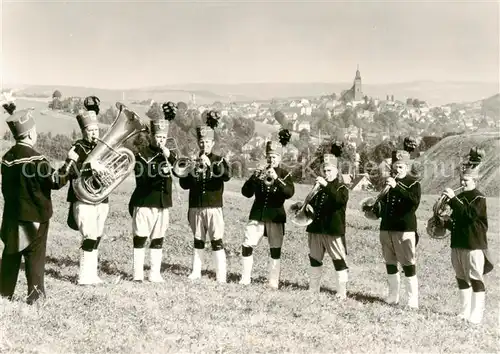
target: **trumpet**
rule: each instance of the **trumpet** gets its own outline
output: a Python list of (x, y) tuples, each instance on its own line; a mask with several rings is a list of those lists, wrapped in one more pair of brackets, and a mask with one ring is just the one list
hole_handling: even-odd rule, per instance
[(274, 184), (275, 180), (274, 178), (270, 176), (271, 165), (269, 164), (264, 167), (265, 168), (260, 168), (256, 169), (254, 173), (254, 177), (263, 181), (263, 183), (267, 186), (271, 186)]
[(177, 176), (181, 178), (186, 176), (191, 173), (200, 174), (204, 173), (206, 169), (206, 165), (203, 162), (201, 158), (204, 155), (206, 155), (205, 151), (202, 150), (197, 158), (182, 157), (176, 160), (172, 168), (173, 173)]
[[(438, 199), (433, 206), (433, 213), (432, 217), (428, 220), (426, 228), (428, 235), (432, 238), (437, 239), (441, 239), (447, 237), (447, 233), (444, 224), (444, 220), (451, 215), (451, 211), (448, 204), (450, 199), (446, 195), (442, 194)], [(462, 186), (453, 190), (457, 194), (461, 193), (465, 188)]]

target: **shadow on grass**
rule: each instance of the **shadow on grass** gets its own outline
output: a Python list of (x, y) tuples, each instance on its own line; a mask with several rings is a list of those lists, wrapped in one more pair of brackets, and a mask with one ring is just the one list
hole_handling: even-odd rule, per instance
[[(56, 279), (77, 284), (77, 274), (67, 275), (64, 274), (58, 269), (66, 267), (79, 267), (79, 261), (73, 259), (68, 256), (61, 258), (57, 258), (49, 256), (46, 259), (46, 263), (55, 267), (56, 269), (50, 267), (46, 269), (46, 274)], [(104, 260), (100, 262), (99, 268), (102, 273), (113, 276), (119, 276), (124, 280), (133, 281), (132, 274), (118, 269), (114, 263)], [(173, 263), (167, 263), (163, 262), (161, 268), (162, 272), (170, 273), (182, 277), (187, 277), (191, 271), (191, 267)], [(347, 297), (363, 303), (378, 303), (385, 304), (384, 299), (377, 296), (359, 292), (348, 292)], [(296, 282), (291, 282), (287, 280), (280, 280), (280, 289), (301, 290), (306, 291), (309, 285)], [(228, 283), (238, 283), (241, 277), (240, 273), (228, 273), (227, 277)], [(252, 283), (257, 284), (266, 284), (269, 280), (264, 276), (260, 276), (252, 279)], [(215, 272), (211, 270), (202, 270), (202, 276), (215, 280), (216, 276)], [(334, 296), (337, 292), (328, 288), (322, 287), (321, 292)], [(149, 266), (145, 266), (145, 270), (149, 269)]]

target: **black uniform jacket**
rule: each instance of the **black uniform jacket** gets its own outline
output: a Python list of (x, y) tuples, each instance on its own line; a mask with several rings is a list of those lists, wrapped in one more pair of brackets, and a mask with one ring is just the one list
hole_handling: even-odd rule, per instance
[(129, 203), (129, 212), (132, 217), (134, 207), (145, 207), (168, 208), (172, 206), (172, 174), (171, 169), (176, 159), (174, 152), (171, 153), (167, 161), (160, 148), (149, 145), (141, 150), (136, 156), (136, 162), (134, 170), (135, 174), (136, 186)]
[(314, 198), (312, 200), (310, 204), (313, 208), (315, 216), (311, 224), (307, 226), (306, 231), (310, 233), (325, 234), (335, 236), (345, 236), (345, 216), (346, 208), (349, 197), (349, 192), (347, 186), (339, 181), (337, 177), (336, 179), (328, 183), (327, 186), (321, 188)]
[(179, 179), (180, 187), (189, 191), (189, 208), (210, 207), (223, 207), (223, 200), (224, 182), (230, 181), (230, 170), (227, 162), (222, 156), (211, 153), (207, 155), (211, 162), (211, 166), (207, 169), (205, 173), (191, 173), (186, 176)]
[(288, 171), (278, 166), (275, 170), (278, 177), (274, 182), (272, 186), (266, 186), (262, 180), (257, 178), (253, 175), (246, 181), (242, 187), (241, 193), (248, 198), (255, 196), (255, 199), (251, 209), (249, 219), (260, 221), (269, 221), (277, 223), (286, 223), (286, 213), (283, 205), (285, 201), (293, 196), (295, 191), (292, 179)]
[(396, 187), (390, 189), (386, 196), (382, 199), (380, 212), (381, 220), (380, 230), (387, 231), (411, 231), (416, 232), (417, 228), (416, 211), (419, 205), (421, 196), (421, 187), (418, 180), (408, 175), (401, 179), (396, 178)]
[[(2, 184), (2, 193), (4, 200), (1, 234), (1, 239), (9, 249), (13, 246), (17, 250), (20, 240), (21, 233), (19, 229), (19, 224), (42, 223), (48, 222), (53, 213), (51, 197), (51, 189), (61, 189), (67, 182), (67, 164), (64, 164), (57, 172), (52, 168), (46, 158), (28, 145), (21, 143), (17, 143), (4, 154), (1, 164)], [(36, 235), (36, 232), (29, 232), (28, 237)]]
[(487, 238), (488, 223), (487, 216), (486, 198), (479, 190), (475, 189), (470, 191), (465, 191), (454, 197), (449, 202), (452, 212), (450, 222), (446, 224), (447, 228), (451, 231), (451, 248), (460, 248), (473, 250), (478, 249), (488, 249)]
[[(67, 201), (73, 203), (78, 201), (73, 188), (73, 180), (79, 177), (79, 172), (82, 171), (83, 164), (85, 160), (90, 153), (95, 148), (96, 144), (88, 141), (84, 139), (80, 139), (75, 142), (72, 147), (75, 147), (75, 151), (79, 157), (75, 164), (73, 164), (70, 170), (70, 185), (68, 190)], [(105, 198), (101, 203), (109, 203), (109, 198)]]
[(452, 210), (451, 219), (444, 224), (451, 232), (451, 248), (456, 248), (474, 250), (483, 250), (485, 257), (484, 274), (489, 273), (493, 268), (493, 262), (489, 254), (487, 238), (488, 224), (486, 198), (479, 190), (475, 189), (470, 191), (464, 191), (450, 200), (449, 204)]

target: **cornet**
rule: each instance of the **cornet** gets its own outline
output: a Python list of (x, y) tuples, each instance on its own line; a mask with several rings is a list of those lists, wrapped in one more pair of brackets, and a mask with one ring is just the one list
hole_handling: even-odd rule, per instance
[(177, 159), (174, 165), (172, 170), (175, 175), (182, 178), (192, 173), (197, 174), (203, 174), (205, 171), (207, 166), (203, 162), (201, 157), (207, 154), (202, 150), (199, 155), (199, 157), (195, 158), (184, 157)]
[(271, 168), (270, 164), (267, 164), (265, 167), (261, 168), (257, 168), (254, 173), (254, 177), (258, 179), (263, 181), (263, 183), (267, 186), (271, 186), (274, 184), (275, 180), (274, 178), (270, 176), (270, 172)]
[[(451, 212), (448, 203), (450, 199), (446, 195), (442, 194), (438, 199), (433, 206), (433, 213), (432, 217), (428, 220), (426, 228), (427, 233), (431, 238), (440, 239), (447, 237), (447, 231), (444, 225), (443, 220), (451, 215)], [(457, 194), (461, 193), (465, 188), (462, 186), (453, 190)]]

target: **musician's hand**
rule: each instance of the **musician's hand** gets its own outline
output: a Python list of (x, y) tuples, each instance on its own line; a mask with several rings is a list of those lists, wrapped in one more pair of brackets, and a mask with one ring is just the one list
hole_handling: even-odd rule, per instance
[(165, 158), (169, 158), (170, 154), (170, 150), (167, 147), (163, 146), (161, 148), (162, 152), (165, 157)]
[(316, 179), (316, 183), (317, 183), (324, 187), (327, 186), (328, 182), (323, 177), (319, 176)]
[(267, 173), (268, 173), (268, 177), (269, 176), (273, 179), (277, 179), (278, 177), (276, 171), (275, 172), (274, 168), (270, 168)]
[(455, 196), (455, 192), (450, 188), (446, 188), (443, 192), (442, 194), (444, 195), (450, 199), (454, 198)]
[(396, 186), (396, 180), (394, 178), (390, 177), (388, 179), (387, 177), (386, 185), (392, 186), (390, 187), (393, 188)]
[(76, 162), (78, 160), (79, 156), (75, 151), (75, 147), (73, 147), (68, 151), (67, 155), (67, 159), (71, 160)]
[(168, 165), (164, 164), (163, 166), (162, 164), (161, 170), (162, 174), (167, 175), (170, 171), (170, 169)]
[(205, 166), (210, 166), (211, 164), (211, 162), (208, 156), (207, 155), (203, 155), (200, 157), (202, 162)]

